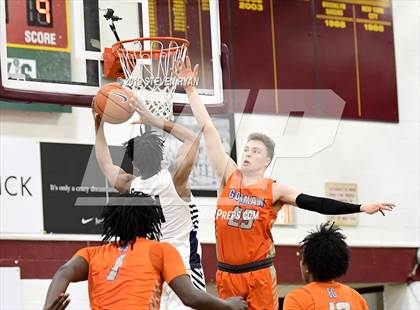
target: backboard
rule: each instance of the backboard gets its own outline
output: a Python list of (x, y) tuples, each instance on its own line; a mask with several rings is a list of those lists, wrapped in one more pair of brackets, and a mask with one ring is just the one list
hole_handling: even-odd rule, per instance
[[(222, 85), (221, 54), (218, 5), (218, 0), (194, 0), (187, 3), (182, 0), (0, 0), (1, 74), (0, 97), (9, 99), (79, 105), (90, 105), (91, 99), (101, 85), (115, 81), (103, 78), (103, 51), (105, 47), (110, 47), (117, 41), (106, 20), (103, 16), (108, 8), (113, 9), (115, 15), (123, 19), (115, 22), (117, 32), (121, 40), (133, 39), (140, 37), (168, 36), (186, 38), (190, 43), (188, 54), (194, 63), (200, 63), (199, 92), (206, 104), (223, 104)], [(187, 97), (179, 88), (174, 95), (174, 103), (187, 103)]]

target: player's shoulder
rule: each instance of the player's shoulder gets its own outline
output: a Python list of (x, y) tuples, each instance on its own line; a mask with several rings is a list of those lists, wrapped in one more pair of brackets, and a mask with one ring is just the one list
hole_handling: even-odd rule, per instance
[(352, 296), (352, 298), (354, 302), (358, 301), (361, 305), (366, 307), (367, 310), (367, 303), (366, 301), (360, 293), (356, 290), (348, 286), (346, 286), (347, 288), (350, 292)]
[(116, 246), (111, 243), (107, 244), (94, 246), (85, 247), (78, 250), (74, 256), (80, 256), (84, 258), (88, 261), (92, 260), (94, 258), (99, 255), (103, 255), (112, 251), (114, 247)]
[(153, 265), (159, 270), (162, 270), (164, 261), (169, 261), (176, 262), (180, 261), (182, 262), (180, 255), (176, 249), (175, 247), (170, 244), (165, 242), (160, 242), (154, 241), (151, 243), (149, 255)]
[(358, 291), (349, 286), (342, 283), (336, 282), (336, 284), (339, 288), (341, 290), (346, 291), (353, 295), (359, 296), (361, 295), (357, 292)]
[(298, 288), (297, 288), (288, 293), (285, 298), (283, 308), (284, 310), (307, 309), (309, 310), (314, 309), (314, 301), (312, 297), (312, 296), (306, 286)]
[(153, 252), (155, 254), (159, 253), (159, 255), (164, 255), (167, 253), (172, 253), (177, 251), (175, 247), (172, 245), (166, 242), (160, 242), (152, 240), (150, 240), (151, 244), (151, 248), (150, 246), (151, 252)]

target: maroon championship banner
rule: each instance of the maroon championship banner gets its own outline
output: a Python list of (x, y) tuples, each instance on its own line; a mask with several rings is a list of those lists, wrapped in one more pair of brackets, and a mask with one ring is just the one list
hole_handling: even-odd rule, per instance
[(282, 101), (277, 96), (273, 101), (255, 104), (258, 92), (263, 89), (331, 89), (346, 102), (342, 118), (348, 119), (398, 122), (398, 114), (392, 12), (391, 1), (345, 0), (322, 1), (286, 0), (244, 1), (240, 0), (228, 3), (220, 2), (220, 16), (222, 41), (227, 43), (231, 51), (232, 82), (235, 89), (252, 89), (246, 104), (233, 106), (236, 112), (277, 114), (281, 112)]

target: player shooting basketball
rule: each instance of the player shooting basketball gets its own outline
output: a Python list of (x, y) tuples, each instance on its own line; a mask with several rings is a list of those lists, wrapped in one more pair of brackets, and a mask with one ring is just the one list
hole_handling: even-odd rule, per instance
[(301, 243), (301, 253), (300, 266), (303, 280), (308, 284), (302, 288), (295, 289), (286, 296), (283, 308), (285, 310), (326, 309), (353, 309), (368, 310), (367, 303), (359, 293), (353, 289), (334, 280), (345, 274), (349, 266), (350, 252), (345, 240), (345, 236), (340, 231), (340, 229), (332, 224), (326, 223), (319, 226), (319, 229), (307, 235)]
[(159, 305), (163, 281), (166, 281), (185, 305), (199, 309), (211, 309), (242, 310), (246, 309), (246, 302), (239, 296), (226, 301), (221, 300), (203, 291), (194, 288), (178, 251), (168, 243), (158, 242), (161, 232), (162, 213), (158, 202), (149, 196), (136, 193), (117, 197), (116, 201), (104, 207), (103, 214), (103, 246), (87, 247), (80, 250), (56, 272), (49, 287), (44, 307), (45, 310), (64, 310), (70, 302), (68, 294), (64, 294), (71, 282), (88, 281), (90, 305), (93, 310), (104, 309), (160, 309)]
[[(219, 296), (223, 298), (238, 295), (246, 297), (250, 309), (278, 309), (277, 280), (272, 260), (275, 254), (275, 249), (271, 233), (271, 228), (282, 205), (287, 204), (324, 214), (347, 214), (361, 212), (372, 214), (378, 212), (391, 211), (395, 205), (388, 203), (378, 203), (358, 205), (303, 194), (292, 187), (269, 178), (265, 178), (264, 173), (274, 157), (274, 142), (266, 135), (259, 133), (250, 135), (244, 148), (240, 169), (226, 153), (219, 135), (209, 115), (194, 86), (190, 84), (184, 86), (189, 99), (192, 111), (203, 134), (210, 163), (216, 174), (220, 183), (215, 222), (218, 268), (216, 279)], [(175, 73), (181, 81), (190, 80), (195, 80), (198, 74), (198, 64), (192, 70), (190, 61), (187, 56), (186, 63), (179, 62)]]
[[(192, 131), (180, 125), (159, 118), (150, 113), (143, 103), (133, 99), (130, 103), (140, 115), (139, 121), (134, 123), (144, 124), (162, 129), (182, 142), (175, 159), (169, 170), (161, 169), (161, 164), (163, 157), (163, 139), (155, 133), (150, 131), (131, 139), (126, 143), (128, 156), (132, 161), (134, 169), (134, 175), (128, 173), (119, 167), (113, 164), (104, 134), (103, 125), (98, 115), (95, 115), (96, 133), (96, 155), (100, 168), (112, 186), (122, 193), (133, 192), (141, 192), (153, 196), (159, 196), (165, 220), (162, 225), (162, 240), (175, 246), (180, 253), (194, 286), (205, 291), (205, 282), (201, 262), (201, 247), (197, 238), (198, 220), (198, 210), (192, 201), (192, 195), (188, 183), (189, 176), (195, 162), (200, 141)], [(162, 309), (186, 309), (182, 302), (165, 282), (163, 290), (161, 306)]]

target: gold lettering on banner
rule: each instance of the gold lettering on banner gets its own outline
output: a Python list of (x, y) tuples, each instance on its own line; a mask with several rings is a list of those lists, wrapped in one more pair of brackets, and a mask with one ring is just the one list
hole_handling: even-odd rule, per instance
[(201, 0), (201, 10), (204, 11), (210, 11), (210, 4), (209, 0)]
[[(321, 0), (321, 9), (324, 14), (316, 14), (316, 19), (322, 19), (325, 26), (331, 28), (342, 29), (347, 28), (349, 23), (358, 24), (362, 24), (365, 31), (378, 33), (385, 32), (386, 28), (392, 26), (392, 22), (388, 20), (381, 20), (385, 17), (384, 15), (386, 10), (389, 10), (389, 0)], [(353, 13), (353, 18), (349, 16), (346, 16), (346, 10), (349, 6), (345, 3), (352, 3), (351, 7), (357, 10), (359, 17), (357, 17)]]
[(326, 15), (339, 16), (343, 16), (344, 14), (343, 10), (331, 9), (326, 9), (326, 12), (325, 10)]
[(173, 0), (173, 5), (172, 9), (174, 17), (174, 31), (181, 32), (186, 32), (186, 8), (185, 1), (183, 0)]
[(372, 7), (368, 6), (361, 6), (361, 11), (365, 13), (370, 13), (372, 11)]
[(380, 7), (373, 7), (373, 12), (379, 14), (384, 14), (384, 8)]
[[(344, 15), (344, 10), (346, 9), (346, 5), (345, 3), (341, 3), (328, 1), (322, 1), (322, 6), (325, 10), (325, 15), (330, 16), (334, 16), (343, 17)], [(337, 23), (333, 21), (326, 21), (325, 24), (328, 27), (340, 28), (344, 28), (346, 27), (345, 22)]]
[(323, 1), (322, 3), (322, 7), (325, 8), (337, 9), (344, 10), (346, 9), (346, 4), (344, 3), (331, 2), (327, 1)]
[(239, 9), (253, 11), (262, 11), (264, 10), (263, 1), (264, 0), (239, 0)]

